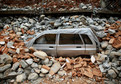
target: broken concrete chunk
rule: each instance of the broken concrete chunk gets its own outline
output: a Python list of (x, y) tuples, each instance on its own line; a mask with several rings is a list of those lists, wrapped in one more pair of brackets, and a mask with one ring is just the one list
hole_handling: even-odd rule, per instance
[(16, 82), (21, 82), (26, 79), (26, 76), (24, 72), (23, 74), (21, 74), (17, 76), (16, 77)]
[(12, 57), (11, 56), (7, 54), (2, 54), (4, 55), (0, 55), (0, 63), (3, 64), (10, 64), (12, 61)]
[(107, 41), (103, 41), (101, 44), (101, 45), (102, 48), (106, 48), (108, 46), (108, 42)]
[(14, 63), (11, 69), (14, 70), (16, 70), (19, 66), (19, 62), (15, 62), (17, 63)]
[(10, 48), (13, 46), (14, 42), (11, 41), (7, 43), (7, 47)]
[(29, 65), (23, 60), (21, 60), (20, 63), (23, 68), (25, 68)]
[(33, 62), (33, 59), (29, 58), (31, 59), (27, 59), (26, 61), (30, 66)]
[(45, 59), (47, 56), (47, 54), (45, 52), (41, 51), (37, 51), (32, 54), (41, 59)]
[(58, 71), (61, 67), (60, 63), (58, 62), (56, 63), (54, 63), (51, 68), (49, 74), (53, 75), (58, 72)]
[(44, 74), (49, 72), (47, 69), (41, 68), (41, 72)]
[(2, 72), (6, 70), (11, 67), (11, 64), (7, 64), (5, 65), (0, 67), (0, 72)]
[(38, 78), (38, 74), (36, 73), (30, 73), (28, 77), (28, 80), (34, 80)]

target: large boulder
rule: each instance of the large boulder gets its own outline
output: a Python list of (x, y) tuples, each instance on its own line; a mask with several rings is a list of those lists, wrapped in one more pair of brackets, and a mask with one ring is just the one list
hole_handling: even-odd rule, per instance
[(33, 53), (33, 55), (41, 59), (45, 59), (47, 56), (47, 54), (45, 52), (41, 51), (37, 51)]

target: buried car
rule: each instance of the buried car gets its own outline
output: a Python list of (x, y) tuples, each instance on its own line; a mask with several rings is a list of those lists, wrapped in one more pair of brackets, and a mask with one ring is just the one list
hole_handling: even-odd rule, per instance
[(100, 46), (100, 44), (97, 37), (96, 36), (94, 32), (91, 28), (79, 28), (75, 29), (65, 29), (49, 30), (43, 31), (43, 32), (38, 34), (38, 35), (28, 42), (26, 46), (29, 47), (34, 47), (35, 49), (45, 51), (48, 55), (55, 56), (70, 56), (87, 55), (91, 55), (96, 54), (96, 52)]

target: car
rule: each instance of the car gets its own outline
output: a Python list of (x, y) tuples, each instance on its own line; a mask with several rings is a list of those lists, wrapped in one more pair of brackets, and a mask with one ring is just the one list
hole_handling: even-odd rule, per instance
[(97, 50), (99, 49), (100, 45), (99, 41), (94, 31), (90, 28), (78, 28), (74, 29), (59, 29), (47, 30), (40, 33), (35, 37), (27, 43), (27, 47), (33, 47), (38, 50), (41, 50), (45, 52), (49, 55), (54, 56), (70, 56), (68, 57), (83, 55), (92, 55), (96, 54)]

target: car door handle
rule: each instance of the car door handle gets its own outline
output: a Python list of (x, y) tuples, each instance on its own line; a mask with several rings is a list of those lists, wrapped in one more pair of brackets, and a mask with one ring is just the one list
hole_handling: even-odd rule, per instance
[(81, 48), (81, 46), (77, 46), (76, 48)]
[(49, 48), (55, 48), (53, 46), (49, 46)]

